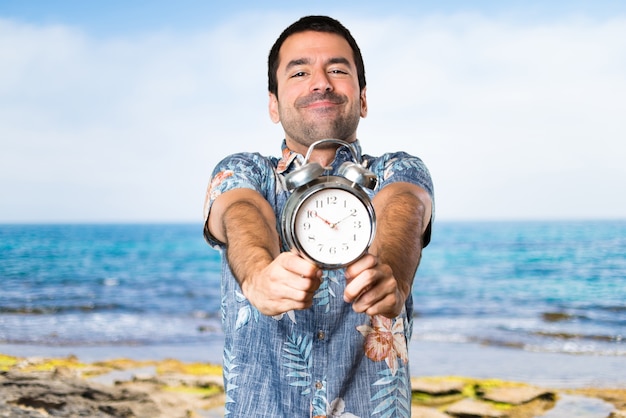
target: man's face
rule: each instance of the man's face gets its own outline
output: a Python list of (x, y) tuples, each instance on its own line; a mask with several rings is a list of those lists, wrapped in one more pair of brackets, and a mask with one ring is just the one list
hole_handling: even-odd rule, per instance
[(282, 124), (289, 148), (298, 152), (305, 153), (309, 146), (317, 140), (329, 138), (340, 139), (350, 142), (356, 141), (356, 131), (360, 117), (366, 117), (367, 111), (365, 89), (361, 92), (359, 88), (357, 73), (352, 51), (346, 40), (337, 34), (309, 31), (290, 35), (279, 50), (279, 65), (277, 71), (278, 97), (270, 93), (269, 111), (273, 122)]

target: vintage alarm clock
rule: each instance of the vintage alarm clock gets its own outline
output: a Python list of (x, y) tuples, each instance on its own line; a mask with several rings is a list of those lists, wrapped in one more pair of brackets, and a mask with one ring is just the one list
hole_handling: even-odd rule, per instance
[[(285, 183), (288, 189), (293, 192), (289, 197), (283, 210), (281, 221), (283, 235), (288, 246), (297, 249), (301, 255), (325, 269), (335, 269), (345, 267), (365, 254), (369, 248), (375, 235), (376, 221), (374, 209), (370, 198), (363, 188), (374, 189), (377, 181), (375, 174), (361, 165), (356, 152), (349, 143), (335, 139), (323, 139), (312, 144), (305, 157), (303, 166), (285, 176)], [(318, 144), (332, 142), (347, 146), (351, 152), (354, 162), (346, 162), (342, 164), (335, 175), (322, 175), (326, 169), (316, 162), (308, 162), (311, 153)]]

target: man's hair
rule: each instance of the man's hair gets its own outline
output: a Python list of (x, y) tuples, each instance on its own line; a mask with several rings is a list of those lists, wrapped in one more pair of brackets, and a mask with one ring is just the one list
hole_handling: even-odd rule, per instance
[(347, 28), (343, 26), (340, 22), (332, 18), (325, 16), (307, 16), (300, 19), (285, 29), (278, 38), (272, 47), (269, 54), (268, 61), (268, 89), (270, 93), (277, 95), (278, 87), (277, 76), (277, 72), (279, 64), (279, 51), (285, 40), (291, 35), (307, 31), (311, 31), (338, 34), (346, 40), (350, 46), (353, 52), (353, 57), (355, 62), (360, 91), (364, 89), (366, 85), (364, 65), (361, 52), (355, 40)]

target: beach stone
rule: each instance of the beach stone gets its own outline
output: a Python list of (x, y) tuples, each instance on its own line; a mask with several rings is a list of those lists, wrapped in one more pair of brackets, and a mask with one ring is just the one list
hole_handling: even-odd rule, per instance
[(542, 315), (543, 320), (547, 322), (557, 322), (570, 321), (577, 318), (573, 315), (568, 313), (562, 312), (544, 312)]
[(450, 380), (437, 380), (421, 378), (413, 378), (411, 381), (411, 387), (413, 392), (425, 393), (430, 395), (437, 396), (447, 395), (461, 393), (464, 387), (464, 383), (460, 381)]
[(0, 418), (43, 418), (47, 416), (35, 410), (26, 410), (8, 405), (4, 405), (0, 404)]
[(1, 411), (11, 417), (21, 417), (38, 418), (42, 416), (108, 418), (112, 416), (121, 418), (140, 417), (160, 417), (160, 412), (153, 400), (147, 394), (124, 389), (112, 388), (95, 384), (74, 377), (66, 377), (64, 373), (57, 373), (53, 371), (44, 373), (25, 373), (17, 371), (0, 372), (0, 399)]
[(220, 376), (213, 376), (209, 375), (205, 376), (192, 376), (181, 374), (166, 374), (155, 378), (154, 378), (157, 383), (169, 386), (180, 386), (206, 388), (213, 386), (223, 388), (223, 378)]
[(432, 408), (420, 406), (413, 406), (411, 412), (411, 418), (450, 418), (450, 415), (444, 413)]
[(538, 398), (553, 400), (557, 397), (554, 392), (540, 388), (529, 386), (521, 386), (519, 387), (510, 387), (490, 389), (484, 392), (480, 397), (483, 399), (495, 402), (516, 405), (520, 405), (531, 401)]
[(132, 381), (141, 381), (156, 382), (156, 378), (154, 374), (148, 373), (137, 373), (132, 375)]
[(507, 416), (505, 413), (484, 402), (472, 399), (464, 399), (453, 404), (446, 409), (446, 413), (455, 417), (470, 418), (506, 418)]
[(626, 411), (619, 411), (618, 410), (611, 412), (611, 413), (608, 418), (626, 418)]

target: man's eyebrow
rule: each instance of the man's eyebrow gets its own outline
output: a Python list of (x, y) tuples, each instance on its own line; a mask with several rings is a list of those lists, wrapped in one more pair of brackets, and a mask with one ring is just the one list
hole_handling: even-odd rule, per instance
[[(288, 62), (285, 68), (286, 72), (287, 71), (294, 67), (302, 65), (307, 65), (311, 63), (311, 60), (307, 58), (297, 58), (299, 59), (294, 59)], [(343, 64), (347, 66), (351, 66), (350, 62), (347, 58), (343, 57), (334, 57), (327, 60), (326, 64)]]
[(306, 65), (310, 63), (310, 60), (307, 58), (301, 58), (297, 59), (294, 59), (288, 62), (285, 68), (286, 72), (287, 71), (294, 67), (302, 65)]
[(351, 66), (351, 64), (349, 60), (347, 58), (343, 57), (336, 57), (328, 60), (327, 64), (344, 64), (347, 66)]

